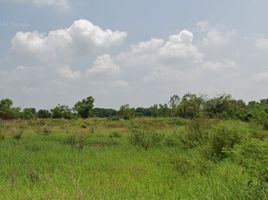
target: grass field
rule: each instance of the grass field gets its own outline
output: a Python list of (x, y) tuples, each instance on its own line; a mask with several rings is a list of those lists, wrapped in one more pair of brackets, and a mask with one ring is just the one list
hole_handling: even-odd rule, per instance
[[(40, 199), (119, 199), (211, 199), (267, 199), (267, 189), (264, 181), (259, 179), (258, 170), (265, 173), (267, 156), (267, 131), (254, 132), (249, 124), (236, 121), (212, 122), (223, 126), (227, 126), (240, 131), (244, 133), (242, 142), (231, 148), (243, 155), (242, 150), (246, 143), (255, 144), (265, 153), (263, 158), (248, 160), (258, 168), (250, 167), (242, 161), (236, 161), (235, 157), (226, 153), (224, 159), (211, 159), (206, 152), (208, 144), (201, 143), (192, 147), (188, 147), (182, 138), (189, 131), (187, 127), (188, 121), (180, 119), (148, 119), (143, 118), (125, 121), (121, 120), (115, 121), (105, 119), (75, 120), (59, 120), (1, 121), (0, 131), (0, 199), (17, 199), (21, 200)], [(210, 127), (205, 129), (211, 132), (218, 130)], [(215, 138), (206, 140), (214, 141), (212, 148), (217, 144)]]

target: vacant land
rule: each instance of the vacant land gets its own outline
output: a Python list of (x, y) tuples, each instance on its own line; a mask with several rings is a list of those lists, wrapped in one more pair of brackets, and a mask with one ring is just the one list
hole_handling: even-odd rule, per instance
[(267, 193), (268, 177), (268, 133), (264, 128), (252, 123), (245, 123), (238, 121), (203, 119), (188, 120), (177, 118), (156, 119), (146, 118), (126, 120), (93, 119), (85, 120), (57, 120), (53, 119), (43, 120), (30, 120), (0, 121), (0, 199), (124, 199), (233, 199), (268, 199)]

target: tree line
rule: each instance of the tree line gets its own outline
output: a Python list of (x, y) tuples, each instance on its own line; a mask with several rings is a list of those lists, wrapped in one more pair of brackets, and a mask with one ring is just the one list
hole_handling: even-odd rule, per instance
[(50, 110), (44, 109), (38, 110), (34, 108), (29, 108), (21, 109), (18, 107), (13, 107), (13, 101), (10, 99), (4, 99), (0, 100), (0, 119), (8, 120), (13, 119), (30, 119), (39, 118), (44, 119), (48, 118), (61, 119), (88, 118), (93, 117), (118, 119), (116, 118), (130, 119), (136, 117), (170, 117), (193, 118), (204, 116), (211, 118), (234, 119), (238, 119), (244, 121), (248, 121), (255, 120), (260, 122), (267, 121), (268, 117), (268, 99), (263, 99), (259, 101), (252, 101), (247, 103), (242, 100), (236, 100), (230, 95), (223, 95), (212, 98), (205, 97), (207, 96), (188, 93), (181, 97), (177, 95), (172, 96), (167, 104), (158, 104), (148, 107), (143, 107), (131, 108), (128, 104), (121, 106), (119, 110), (104, 108), (94, 108), (94, 98), (90, 96), (77, 102), (72, 108), (66, 105), (61, 105), (59, 104)]

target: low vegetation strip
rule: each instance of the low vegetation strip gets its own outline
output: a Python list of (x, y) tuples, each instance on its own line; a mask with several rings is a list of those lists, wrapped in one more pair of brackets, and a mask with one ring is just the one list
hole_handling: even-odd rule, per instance
[(75, 119), (71, 120), (57, 119), (43, 119), (0, 121), (0, 183), (1, 199), (157, 199), (268, 199), (268, 131), (256, 121), (244, 122), (237, 120), (212, 119), (202, 116), (194, 119), (168, 118), (139, 118), (127, 120), (96, 119)]

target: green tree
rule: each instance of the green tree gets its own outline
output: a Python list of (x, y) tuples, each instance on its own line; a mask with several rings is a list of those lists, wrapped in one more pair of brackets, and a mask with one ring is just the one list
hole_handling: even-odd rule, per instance
[(94, 106), (94, 98), (91, 96), (87, 97), (87, 98), (82, 100), (82, 101), (77, 102), (74, 106), (74, 110), (77, 112), (80, 117), (84, 118), (88, 118), (90, 115), (90, 113)]
[(36, 109), (34, 108), (25, 108), (22, 113), (21, 115), (23, 119), (32, 119), (36, 117)]
[(2, 99), (0, 102), (0, 118), (3, 119), (7, 120), (10, 119), (15, 119), (20, 117), (20, 109), (18, 108), (14, 108), (12, 107), (13, 103), (14, 102), (10, 99)]
[(57, 105), (55, 108), (51, 109), (52, 115), (53, 118), (60, 119), (62, 118), (67, 119), (72, 119), (74, 116), (69, 107), (65, 105)]
[(50, 111), (43, 109), (42, 109), (38, 111), (37, 114), (38, 118), (44, 119), (51, 118), (52, 117), (52, 113)]
[(119, 112), (118, 111), (119, 117), (120, 117), (124, 119), (128, 120), (134, 117), (135, 115), (135, 109), (129, 108), (131, 107), (127, 104), (122, 106), (121, 105)]
[(201, 114), (204, 102), (204, 98), (195, 94), (187, 93), (189, 94), (184, 95), (178, 108), (178, 112), (181, 117), (190, 118), (194, 118), (200, 116), (200, 114)]

